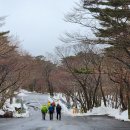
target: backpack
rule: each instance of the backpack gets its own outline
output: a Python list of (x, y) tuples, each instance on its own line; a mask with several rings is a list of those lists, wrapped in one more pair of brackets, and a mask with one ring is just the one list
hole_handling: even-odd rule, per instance
[(53, 106), (50, 106), (49, 108), (49, 112), (53, 112), (54, 110)]
[(53, 101), (52, 106), (55, 107), (55, 102), (54, 103)]
[(60, 105), (59, 104), (56, 108), (57, 112), (61, 112), (61, 108), (62, 109)]
[(41, 109), (41, 110), (43, 113), (47, 113), (47, 106), (45, 105), (43, 105)]

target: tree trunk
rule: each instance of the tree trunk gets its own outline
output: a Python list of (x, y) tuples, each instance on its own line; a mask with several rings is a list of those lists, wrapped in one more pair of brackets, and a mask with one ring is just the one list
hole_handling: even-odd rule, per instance
[(103, 99), (104, 104), (106, 107), (106, 100), (103, 89), (102, 88), (102, 83), (100, 81), (100, 86), (101, 92)]
[(49, 80), (47, 81), (48, 83), (48, 90), (51, 96), (54, 96), (53, 87)]
[(13, 102), (13, 97), (11, 95), (10, 100), (10, 104), (14, 103)]
[(118, 88), (116, 86), (116, 90), (115, 99), (115, 109), (118, 109)]
[(94, 91), (93, 98), (93, 108), (96, 104), (96, 94), (98, 87), (99, 86), (96, 86)]
[(128, 107), (128, 119), (130, 119), (130, 97), (129, 94), (130, 96), (129, 92), (129, 90), (127, 94)]
[[(123, 98), (123, 92), (122, 94), (123, 90), (123, 88), (124, 87), (120, 86), (120, 99), (122, 107), (122, 111), (128, 110), (127, 109), (127, 108), (124, 103)], [(127, 96), (127, 98), (128, 98), (128, 97)]]

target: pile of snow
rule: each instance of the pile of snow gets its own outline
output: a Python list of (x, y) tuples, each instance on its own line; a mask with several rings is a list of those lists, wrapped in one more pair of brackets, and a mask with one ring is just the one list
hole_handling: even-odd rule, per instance
[(121, 113), (119, 109), (114, 109), (110, 107), (98, 107), (96, 109), (96, 107), (86, 113), (79, 113), (73, 114), (71, 109), (71, 115), (74, 116), (84, 116), (99, 115), (106, 115), (111, 117), (115, 117), (114, 118), (119, 120), (130, 121), (128, 118), (128, 110)]
[[(21, 103), (19, 103), (13, 102), (11, 105), (9, 101), (10, 100), (7, 100), (4, 105), (3, 108), (3, 110), (0, 110), (0, 115), (4, 115), (6, 111), (11, 112), (13, 112), (13, 117), (29, 117), (29, 113), (28, 108), (24, 103), (23, 106), (24, 112), (22, 113), (21, 111), (21, 113), (17, 111), (16, 110), (16, 109), (20, 109), (21, 107)], [(17, 101), (16, 100), (14, 97), (15, 100), (13, 101)]]
[(19, 89), (21, 90), (18, 92), (26, 94), (32, 93), (28, 91), (23, 89)]
[(52, 103), (54, 101), (57, 103), (55, 104), (59, 103), (60, 104), (62, 108), (62, 112), (69, 115), (74, 116), (84, 116), (99, 115), (106, 115), (111, 117), (115, 117), (113, 118), (126, 121), (130, 121), (128, 118), (128, 110), (121, 113), (122, 112), (118, 109), (115, 109), (111, 107), (106, 107), (102, 105), (101, 107), (95, 107), (91, 110), (86, 113), (73, 113), (73, 109), (72, 108), (70, 109), (67, 108), (66, 104), (62, 102), (63, 99), (66, 103), (66, 101), (65, 97), (62, 96), (62, 94), (58, 94), (52, 98), (50, 97), (47, 99)]
[(18, 102), (15, 100), (19, 99), (19, 101), (23, 100), (23, 97), (26, 97), (28, 93), (31, 93), (25, 90), (20, 90), (20, 92), (14, 92), (17, 94), (16, 99), (14, 96), (13, 99), (12, 104), (10, 104), (10, 99), (6, 100), (5, 104), (3, 106), (2, 110), (0, 110), (0, 115), (4, 115), (6, 111), (7, 112), (12, 112), (13, 113), (13, 117), (29, 117), (29, 113), (28, 108), (23, 102), (23, 110), (21, 110), (22, 107), (21, 102)]
[(62, 108), (62, 112), (69, 115), (71, 114), (71, 112), (67, 107), (67, 106), (60, 101), (58, 103), (60, 104)]
[(2, 110), (0, 110), (0, 115), (4, 115), (6, 113)]
[[(26, 94), (33, 93), (23, 89), (18, 90), (20, 91), (15, 91), (14, 94), (16, 95), (22, 96), (26, 96)], [(19, 95), (19, 94), (20, 94), (21, 95)]]
[(27, 95), (25, 93), (21, 92), (20, 93), (16, 95), (19, 97), (26, 97)]
[(17, 112), (13, 113), (13, 117), (21, 118), (24, 117), (29, 117), (29, 111), (27, 110), (23, 113), (19, 113)]
[(15, 108), (11, 105), (13, 104), (8, 104), (10, 103), (6, 104), (3, 106), (3, 110), (5, 111), (14, 112), (15, 110)]

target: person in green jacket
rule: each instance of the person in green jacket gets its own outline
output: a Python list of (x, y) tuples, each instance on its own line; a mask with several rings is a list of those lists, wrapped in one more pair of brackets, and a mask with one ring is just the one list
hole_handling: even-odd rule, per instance
[(42, 119), (44, 119), (45, 121), (46, 114), (48, 110), (48, 109), (47, 105), (43, 104), (45, 105), (42, 105), (41, 109), (42, 115)]

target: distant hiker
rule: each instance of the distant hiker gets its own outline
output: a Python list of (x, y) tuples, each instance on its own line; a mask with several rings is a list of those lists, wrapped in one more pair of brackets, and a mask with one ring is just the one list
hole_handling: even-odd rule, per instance
[(56, 106), (54, 101), (51, 103), (54, 109), (54, 113), (55, 112), (55, 108)]
[(42, 119), (46, 120), (45, 119), (46, 114), (48, 110), (48, 109), (47, 105), (42, 105), (41, 109), (42, 115)]
[(49, 100), (48, 103), (48, 108), (49, 108), (51, 104)]
[(54, 108), (55, 106), (55, 102), (53, 100), (52, 105)]
[(77, 106), (74, 106), (73, 109), (73, 114), (79, 113), (78, 112), (78, 110)]
[(57, 121), (58, 119), (61, 120), (61, 109), (62, 109), (60, 105), (58, 103), (56, 107), (57, 117)]
[(52, 103), (49, 108), (48, 108), (50, 116), (50, 120), (54, 120), (53, 119), (54, 107), (52, 105)]

